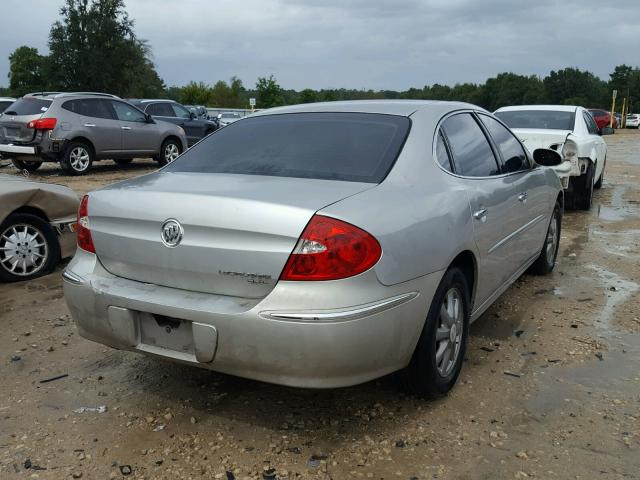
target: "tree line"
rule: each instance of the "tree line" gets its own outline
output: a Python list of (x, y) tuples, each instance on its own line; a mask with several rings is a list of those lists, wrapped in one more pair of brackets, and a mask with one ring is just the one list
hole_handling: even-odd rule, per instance
[(602, 80), (589, 71), (571, 67), (551, 72), (544, 77), (506, 72), (488, 79), (483, 83), (463, 83), (452, 86), (436, 84), (406, 90), (310, 89), (297, 90), (281, 88), (274, 76), (260, 77), (254, 87), (246, 88), (238, 77), (209, 84), (202, 82), (191, 82), (184, 86), (166, 86), (154, 67), (150, 45), (136, 36), (133, 21), (126, 12), (124, 0), (66, 0), (60, 11), (62, 17), (51, 26), (48, 43), (50, 55), (41, 55), (35, 47), (19, 46), (9, 57), (9, 88), (0, 88), (0, 95), (20, 96), (33, 91), (96, 91), (112, 93), (125, 98), (171, 98), (185, 104), (196, 104), (212, 107), (249, 108), (249, 98), (256, 98), (257, 108), (323, 101), (371, 99), (418, 99), (462, 101), (481, 106), (491, 111), (506, 105), (533, 104), (575, 104), (589, 107), (610, 108), (612, 90), (618, 90), (618, 98), (626, 97), (631, 105), (629, 111), (634, 111), (634, 97), (640, 90), (640, 68), (623, 64), (615, 67), (608, 80)]

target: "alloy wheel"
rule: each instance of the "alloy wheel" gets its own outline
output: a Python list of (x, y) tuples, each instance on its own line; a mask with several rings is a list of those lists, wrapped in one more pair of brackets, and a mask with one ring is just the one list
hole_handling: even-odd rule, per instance
[(89, 167), (90, 163), (90, 155), (86, 148), (81, 146), (77, 146), (72, 149), (69, 155), (69, 161), (73, 169), (78, 172), (83, 172)]
[(558, 227), (557, 212), (558, 211), (554, 210), (549, 227), (547, 235), (546, 246), (546, 258), (549, 265), (551, 265), (554, 263), (556, 251), (558, 244)]
[(49, 251), (46, 239), (40, 230), (31, 225), (25, 224), (16, 224), (8, 227), (0, 236), (0, 266), (10, 273), (17, 276), (29, 276), (34, 274), (43, 268), (47, 261)]
[(169, 163), (173, 162), (179, 155), (180, 154), (179, 149), (177, 145), (173, 143), (170, 143), (165, 146), (164, 155), (166, 162)]
[(436, 364), (439, 374), (443, 377), (448, 376), (453, 370), (457, 362), (461, 349), (464, 325), (464, 317), (462, 295), (458, 289), (454, 287), (449, 289), (445, 295), (440, 310), (435, 338), (436, 344), (436, 352), (435, 356)]

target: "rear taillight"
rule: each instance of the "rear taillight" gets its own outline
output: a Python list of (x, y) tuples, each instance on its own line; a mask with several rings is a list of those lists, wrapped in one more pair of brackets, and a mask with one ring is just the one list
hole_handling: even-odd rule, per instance
[(27, 125), (27, 127), (32, 129), (39, 130), (49, 130), (54, 129), (57, 123), (57, 118), (41, 118), (41, 119), (30, 121)]
[(280, 280), (303, 281), (334, 280), (350, 277), (361, 273), (367, 270), (377, 263), (381, 256), (382, 250), (377, 240), (367, 232), (351, 224), (332, 218), (319, 215), (314, 215), (302, 234), (294, 250), (290, 256), (281, 275)]
[(91, 253), (95, 253), (95, 248), (93, 243), (92, 236), (90, 229), (88, 211), (88, 206), (89, 196), (85, 194), (80, 204), (78, 212), (77, 227), (77, 244), (79, 248)]

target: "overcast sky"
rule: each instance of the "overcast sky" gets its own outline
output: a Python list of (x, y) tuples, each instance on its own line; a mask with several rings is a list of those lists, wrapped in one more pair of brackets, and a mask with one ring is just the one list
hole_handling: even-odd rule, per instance
[[(168, 85), (182, 85), (192, 80), (210, 83), (236, 75), (248, 86), (253, 86), (258, 76), (274, 75), (283, 88), (363, 88), (400, 90), (436, 83), (480, 82), (500, 72), (545, 75), (551, 70), (571, 66), (588, 69), (605, 80), (617, 64), (640, 65), (640, 0), (356, 0), (125, 0), (139, 37), (147, 40), (152, 48), (158, 72)], [(62, 0), (2, 0), (0, 27), (0, 85), (8, 85), (8, 55), (20, 45), (34, 46), (45, 54), (50, 25), (58, 16)]]

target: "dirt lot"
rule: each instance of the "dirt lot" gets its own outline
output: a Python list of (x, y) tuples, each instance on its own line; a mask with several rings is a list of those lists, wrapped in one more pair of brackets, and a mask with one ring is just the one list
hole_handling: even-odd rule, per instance
[[(633, 131), (606, 137), (610, 147), (604, 188), (597, 192), (593, 211), (565, 213), (558, 265), (551, 277), (523, 276), (471, 329), (472, 338), (459, 384), (446, 399), (429, 402), (406, 396), (398, 390), (393, 376), (353, 388), (325, 391), (295, 390), (226, 376), (106, 348), (78, 337), (63, 298), (60, 271), (33, 282), (0, 286), (0, 422), (0, 478), (83, 479), (127, 478), (166, 479), (320, 478), (429, 479), (635, 479), (640, 476), (640, 156), (640, 133)], [(155, 162), (138, 161), (124, 170), (106, 161), (89, 176), (80, 178), (61, 177), (56, 166), (46, 167), (33, 176), (44, 181), (66, 183), (80, 194), (104, 184), (154, 170)], [(69, 376), (45, 383), (41, 381), (65, 374)], [(0, 171), (18, 174), (11, 166)]]

